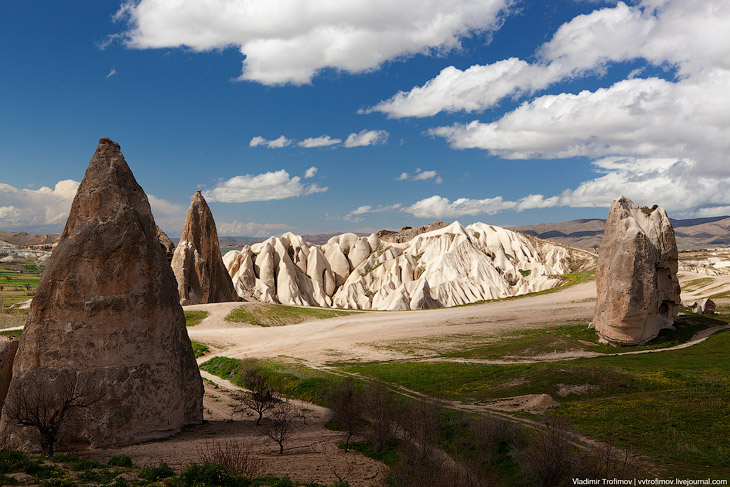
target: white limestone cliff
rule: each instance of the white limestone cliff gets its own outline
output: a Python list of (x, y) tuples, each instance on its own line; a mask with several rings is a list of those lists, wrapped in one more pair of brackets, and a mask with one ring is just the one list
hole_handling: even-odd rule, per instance
[(595, 262), (589, 254), (534, 238), (499, 227), (478, 223), (465, 227), (456, 223), (417, 235), (404, 243), (384, 242), (374, 234), (364, 238), (351, 233), (335, 236), (322, 246), (306, 242), (299, 236), (289, 233), (225, 254), (224, 261), (240, 297), (275, 303), (358, 309), (401, 310), (446, 307), (534, 292), (558, 286), (562, 281), (559, 276), (571, 272), (571, 266), (592, 266)]

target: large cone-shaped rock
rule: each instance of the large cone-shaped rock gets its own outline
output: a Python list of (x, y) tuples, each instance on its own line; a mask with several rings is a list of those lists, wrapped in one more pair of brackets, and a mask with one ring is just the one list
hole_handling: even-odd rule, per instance
[(598, 298), (595, 310), (593, 325), (603, 339), (614, 345), (637, 345), (645, 343), (656, 337), (663, 328), (671, 328), (680, 303), (680, 289), (676, 275), (678, 267), (678, 252), (673, 229), (664, 209), (656, 206), (652, 208), (639, 207), (624, 196), (612, 202), (605, 229), (605, 234), (599, 250), (596, 281)]
[(181, 305), (237, 301), (238, 297), (231, 278), (223, 262), (220, 250), (215, 222), (208, 206), (200, 191), (197, 191), (192, 198), (191, 206), (189, 207), (183, 232), (174, 253), (171, 265), (177, 280)]
[(125, 444), (169, 436), (180, 431), (183, 426), (202, 422), (203, 386), (186, 329), (184, 314), (179, 302), (174, 276), (158, 240), (156, 227), (145, 192), (139, 186), (126, 163), (117, 142), (102, 138), (74, 199), (65, 228), (43, 274), (30, 308), (29, 319), (21, 337), (14, 361), (12, 378), (0, 425), (0, 438), (17, 445), (31, 444), (37, 440), (37, 434), (31, 427), (21, 427), (8, 419), (9, 402), (31, 379), (50, 384), (55, 378), (72, 374), (85, 384), (92, 384), (101, 399), (88, 408), (74, 411), (64, 423), (60, 445), (100, 447)]

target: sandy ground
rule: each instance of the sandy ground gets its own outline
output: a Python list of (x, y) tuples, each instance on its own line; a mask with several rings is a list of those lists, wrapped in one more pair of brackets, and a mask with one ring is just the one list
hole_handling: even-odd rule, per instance
[(328, 417), (327, 409), (306, 403), (296, 403), (300, 406), (306, 406), (306, 422), (297, 419), (294, 436), (285, 443), (284, 455), (278, 455), (278, 445), (264, 436), (265, 424), (257, 427), (254, 419), (233, 412), (232, 404), (236, 403), (231, 391), (235, 387), (216, 377), (203, 373), (205, 377), (214, 380), (216, 385), (206, 381), (204, 401), (204, 424), (188, 427), (173, 438), (125, 447), (94, 450), (87, 452), (90, 458), (105, 461), (111, 456), (128, 455), (137, 466), (156, 466), (162, 460), (179, 472), (193, 462), (201, 462), (200, 452), (213, 442), (240, 441), (248, 445), (255, 458), (262, 461), (262, 473), (282, 476), (287, 474), (293, 479), (306, 482), (313, 481), (326, 484), (336, 481), (335, 471), (354, 487), (372, 487), (381, 485), (387, 475), (387, 467), (354, 451), (345, 453), (336, 446), (343, 442), (343, 433), (329, 430), (324, 427)]
[(455, 308), (399, 312), (371, 311), (346, 316), (279, 327), (264, 327), (226, 322), (224, 318), (231, 310), (247, 303), (225, 303), (189, 306), (185, 310), (205, 310), (211, 313), (202, 323), (188, 329), (190, 338), (218, 348), (202, 360), (219, 354), (234, 358), (255, 357), (275, 357), (282, 356), (301, 360), (313, 366), (344, 360), (375, 361), (424, 357), (404, 350), (388, 349), (387, 344), (399, 340), (438, 339), (445, 336), (461, 335), (468, 341), (469, 336), (492, 337), (520, 330), (562, 325), (569, 321), (582, 320), (587, 324), (592, 317), (596, 294), (594, 281), (570, 287), (560, 292)]

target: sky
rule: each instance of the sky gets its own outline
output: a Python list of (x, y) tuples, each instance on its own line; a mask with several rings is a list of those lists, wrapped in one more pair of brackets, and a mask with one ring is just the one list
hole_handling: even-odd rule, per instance
[(59, 233), (65, 222), (76, 189), (101, 136), (118, 142), (138, 182), (148, 195), (157, 224), (173, 237), (180, 234), (192, 194), (201, 189), (217, 221), (219, 235), (264, 237), (291, 231), (303, 234), (374, 230), (426, 224), (435, 220), (517, 225), (585, 218), (605, 218), (610, 202), (622, 194), (643, 205), (661, 204), (673, 218), (730, 215), (730, 3), (726, 0), (641, 0), (625, 2), (590, 0), (22, 0), (3, 0), (0, 10), (0, 230)]

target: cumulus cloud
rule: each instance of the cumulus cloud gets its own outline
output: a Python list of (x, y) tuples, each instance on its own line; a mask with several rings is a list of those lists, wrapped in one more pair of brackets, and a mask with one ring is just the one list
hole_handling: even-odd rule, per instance
[(217, 224), (218, 234), (222, 236), (238, 236), (261, 237), (267, 237), (272, 235), (279, 234), (292, 230), (291, 226), (286, 224), (270, 223), (260, 224), (262, 223), (251, 222), (243, 223), (236, 220), (230, 222), (222, 222)]
[(442, 184), (443, 180), (436, 170), (427, 170), (425, 171), (418, 167), (412, 175), (406, 172), (402, 172), (396, 180), (399, 181), (422, 181), (432, 179), (438, 184)]
[(648, 157), (686, 158), (703, 162), (699, 170), (728, 172), (727, 155), (730, 151), (730, 119), (726, 116), (730, 108), (730, 71), (717, 69), (705, 72), (675, 83), (656, 78), (623, 80), (607, 88), (577, 93), (542, 96), (522, 105), (493, 123), (482, 123), (478, 121), (433, 129), (428, 133), (448, 139), (453, 148), (480, 148), (507, 159), (544, 158), (558, 158), (579, 156), (596, 157), (619, 155), (643, 158)]
[(391, 212), (400, 209), (402, 205), (398, 203), (391, 205), (380, 205), (376, 207), (369, 205), (364, 205), (353, 210), (343, 217), (343, 220), (351, 222), (358, 222), (363, 220), (364, 215)]
[(299, 142), (298, 144), (300, 147), (309, 148), (326, 147), (339, 144), (343, 141), (341, 139), (333, 138), (327, 135), (324, 135), (319, 137), (313, 138), (307, 138)]
[(536, 53), (537, 62), (530, 64), (514, 57), (486, 65), (476, 65), (464, 70), (449, 66), (433, 79), (408, 91), (402, 91), (364, 112), (380, 111), (391, 117), (427, 117), (443, 111), (481, 111), (494, 106), (503, 98), (531, 94), (561, 80), (605, 71), (607, 64), (641, 58), (656, 66), (668, 64), (677, 68), (679, 75), (684, 77), (715, 68), (730, 69), (730, 59), (727, 48), (730, 43), (730, 4), (724, 0), (645, 0), (631, 7), (620, 1), (615, 6), (599, 9), (587, 15), (581, 15), (560, 26), (550, 41), (541, 46)]
[(314, 166), (311, 166), (311, 167), (307, 169), (304, 175), (305, 178), (310, 178), (314, 177), (317, 173), (318, 172), (318, 168)]
[(36, 190), (30, 189), (19, 189), (4, 183), (0, 183), (0, 228), (12, 230), (19, 229), (28, 229), (36, 227), (53, 226), (61, 227), (68, 217), (71, 204), (80, 183), (73, 180), (61, 180), (52, 188), (44, 186)]
[(459, 198), (453, 201), (438, 195), (421, 200), (401, 210), (420, 218), (456, 218), (462, 216), (492, 215), (504, 211), (521, 211), (538, 208), (561, 207), (608, 207), (613, 199), (622, 194), (642, 205), (661, 204), (674, 217), (697, 216), (713, 216), (730, 214), (730, 177), (717, 177), (697, 174), (695, 161), (666, 158), (644, 159), (610, 157), (598, 160), (593, 163), (599, 177), (583, 182), (573, 189), (567, 189), (561, 193), (547, 197), (540, 194), (532, 194), (517, 200), (505, 200), (501, 195), (482, 199)]
[(387, 140), (389, 136), (388, 132), (384, 130), (369, 130), (365, 129), (357, 133), (351, 133), (347, 138), (343, 146), (349, 148), (357, 147), (384, 144)]
[(417, 54), (440, 53), (460, 47), (460, 38), (477, 33), (494, 31), (501, 25), (502, 17), (512, 4), (513, 0), (444, 0), (436, 1), (406, 0), (353, 0), (342, 2), (323, 0), (292, 0), (282, 1), (252, 0), (241, 2), (218, 0), (180, 2), (172, 0), (127, 0), (114, 17), (127, 23), (127, 31), (120, 36), (128, 47), (136, 49), (186, 47), (199, 52), (236, 46), (244, 57), (241, 79), (272, 85), (289, 83), (306, 85), (321, 69), (332, 68), (351, 73), (360, 73), (376, 69), (385, 62)]
[(207, 190), (202, 194), (210, 202), (241, 203), (241, 202), (277, 200), (319, 193), (327, 191), (328, 187), (321, 187), (317, 184), (303, 185), (299, 176), (290, 177), (287, 171), (283, 169), (282, 170), (255, 175), (248, 174), (234, 177), (219, 182), (213, 189)]
[(269, 148), (282, 148), (291, 145), (294, 141), (288, 138), (283, 135), (275, 139), (270, 140), (260, 136), (253, 137), (249, 143), (250, 147), (266, 146)]

